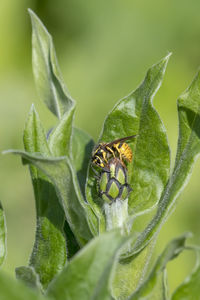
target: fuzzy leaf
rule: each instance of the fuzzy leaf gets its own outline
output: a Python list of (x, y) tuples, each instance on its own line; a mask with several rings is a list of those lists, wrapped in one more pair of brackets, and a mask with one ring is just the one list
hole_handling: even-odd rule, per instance
[(177, 198), (190, 178), (193, 166), (200, 152), (200, 73), (198, 72), (190, 87), (182, 94), (178, 100), (179, 129), (179, 135), (176, 160), (173, 172), (164, 191), (158, 204), (157, 212), (152, 220), (138, 238), (134, 246), (133, 252), (137, 255), (152, 238), (152, 237), (158, 233), (162, 225), (166, 220), (176, 203)]
[(6, 255), (6, 231), (5, 216), (4, 211), (0, 202), (0, 267), (3, 263)]
[[(63, 80), (59, 69), (53, 44), (52, 38), (38, 17), (30, 10), (29, 11), (32, 21), (33, 33), (32, 37), (33, 55), (33, 67), (36, 84), (39, 94), (42, 99), (47, 105), (50, 110), (61, 120), (51, 133), (49, 139), (49, 145), (53, 156), (58, 156), (69, 155), (69, 151), (71, 151), (71, 147), (70, 143), (71, 139), (72, 123), (75, 105), (75, 103), (69, 95)], [(93, 232), (93, 234), (97, 234), (97, 220), (92, 210), (87, 205), (89, 218), (88, 221)], [(80, 202), (83, 198), (82, 195), (78, 192)], [(72, 168), (74, 180), (76, 181), (74, 170)]]
[[(138, 211), (142, 211), (154, 205), (159, 199), (168, 179), (170, 164), (170, 152), (165, 129), (159, 116), (152, 104), (153, 98), (160, 86), (162, 82), (169, 56), (169, 55), (153, 66), (149, 69), (143, 82), (133, 93), (121, 100), (117, 104), (108, 116), (105, 121), (100, 141), (109, 142), (118, 138), (129, 136), (134, 134), (138, 134), (137, 138), (133, 140), (129, 143), (133, 151), (133, 163), (128, 165), (129, 181), (133, 190), (129, 197), (129, 210), (130, 214), (134, 213)], [(96, 186), (97, 184), (92, 170), (90, 170), (87, 189), (87, 196), (88, 202), (98, 204), (98, 195)], [(98, 207), (95, 207), (98, 214), (100, 214)]]
[[(168, 262), (178, 256), (185, 248), (185, 243), (187, 236), (188, 238), (188, 233), (184, 235), (171, 241), (164, 250), (157, 260), (155, 265), (150, 273), (148, 277), (141, 285), (128, 299), (128, 300), (149, 299), (156, 299), (156, 294), (154, 294), (154, 288), (156, 288), (156, 286), (161, 277), (160, 276), (165, 269)], [(159, 292), (160, 294), (160, 291), (156, 291)]]
[[(53, 185), (46, 175), (35, 167), (31, 165), (30, 170), (34, 190), (36, 205), (36, 213), (37, 221), (35, 242), (30, 260), (30, 264), (35, 270), (39, 277), (43, 287), (45, 289), (57, 273), (61, 271), (65, 264), (67, 250), (64, 229), (65, 214), (60, 204)], [(30, 153), (39, 153), (47, 157), (50, 157), (50, 151), (46, 140), (46, 136), (38, 115), (33, 106), (27, 120), (24, 132), (24, 149)]]
[[(168, 300), (170, 299), (169, 296), (169, 288), (168, 283), (167, 270), (165, 269), (162, 275), (163, 275), (161, 279), (162, 279), (162, 281), (160, 285), (160, 287), (161, 288), (157, 287), (158, 292), (160, 290), (161, 296), (158, 300), (160, 299), (160, 298), (164, 300)], [(159, 295), (159, 292), (158, 293)]]
[[(91, 209), (88, 204), (81, 198), (82, 196), (80, 192), (78, 184), (74, 175), (73, 169), (69, 160), (67, 157), (48, 158), (37, 155), (30, 154), (23, 151), (10, 150), (6, 152), (17, 154), (22, 156), (26, 163), (31, 163), (43, 172), (50, 179), (54, 186), (61, 205), (63, 208), (66, 217), (70, 227), (80, 245), (83, 245), (89, 241), (92, 237), (90, 229), (87, 222), (87, 218), (90, 213)], [(82, 199), (81, 203), (79, 199)]]
[(64, 226), (64, 231), (66, 236), (67, 248), (67, 256), (68, 260), (72, 258), (80, 249), (80, 247), (79, 243), (78, 243), (76, 238), (71, 229), (67, 221), (65, 221)]
[[(72, 137), (72, 144), (71, 157), (73, 168), (74, 178), (76, 179), (77, 177), (81, 192), (84, 197), (86, 202), (85, 189), (87, 174), (87, 170), (89, 162), (90, 162), (92, 150), (94, 145), (94, 141), (92, 139), (88, 134), (81, 130), (77, 128), (73, 128)], [(88, 223), (90, 227), (90, 229), (94, 236), (97, 236), (99, 232), (99, 222), (97, 217), (92, 206), (87, 206)]]
[(91, 157), (92, 150), (94, 146), (94, 142), (90, 136), (88, 134), (81, 130), (77, 128), (73, 128), (72, 139), (72, 154), (73, 164), (76, 171), (81, 190), (83, 195), (85, 196), (85, 188), (87, 173), (87, 168), (90, 161)]
[(19, 280), (23, 281), (25, 284), (26, 285), (32, 288), (38, 288), (40, 290), (42, 289), (40, 285), (40, 282), (38, 274), (35, 272), (34, 268), (30, 267), (22, 266), (15, 269), (16, 277)]
[[(91, 157), (91, 153), (94, 143), (90, 136), (81, 130), (73, 127), (72, 138), (72, 146), (70, 145), (71, 137), (71, 129), (70, 125), (72, 121), (71, 119), (72, 115), (67, 119), (66, 113), (54, 129), (50, 135), (48, 142), (53, 156), (62, 156), (66, 155), (71, 158), (72, 164), (71, 163), (74, 180), (79, 191), (77, 194), (79, 198), (80, 202), (83, 201), (83, 196), (85, 196), (85, 187), (87, 172), (87, 168), (89, 161)], [(98, 225), (96, 216), (94, 214), (91, 209), (87, 209), (90, 216), (89, 220), (88, 220), (91, 224), (92, 230), (94, 233), (94, 235), (98, 235), (97, 230)]]
[(3, 300), (44, 300), (48, 300), (48, 298), (43, 296), (40, 294), (35, 290), (27, 287), (21, 282), (10, 277), (4, 272), (1, 271), (0, 274), (0, 299)]
[[(195, 299), (196, 300), (200, 300), (200, 262), (198, 257), (196, 266), (192, 273), (187, 277), (181, 285), (177, 288), (173, 294), (171, 299), (174, 300), (181, 300), (179, 299), (191, 300)], [(199, 252), (198, 255), (199, 256)]]
[(48, 142), (52, 155), (56, 157), (57, 156), (61, 156), (68, 155), (69, 157), (70, 148), (70, 144), (72, 129), (72, 128), (74, 109), (73, 110), (67, 111), (63, 116), (59, 122), (56, 127), (54, 127), (48, 139)]
[(152, 252), (154, 248), (154, 243), (150, 242), (148, 245), (135, 259), (130, 261), (126, 263), (120, 261), (116, 266), (116, 270), (114, 276), (114, 278), (112, 284), (112, 295), (113, 293), (115, 299), (119, 299), (124, 300), (128, 298), (133, 292), (140, 285), (143, 280), (147, 270), (150, 258), (151, 258)]
[(68, 93), (65, 85), (58, 65), (55, 51), (51, 35), (48, 32), (45, 27), (33, 11), (29, 9), (29, 13), (31, 17), (32, 25), (32, 51), (33, 71), (37, 89), (40, 97), (45, 103), (52, 113), (56, 115), (59, 119), (63, 116), (65, 112), (68, 112), (74, 108), (74, 102)]
[(170, 300), (166, 293), (166, 285), (165, 280), (166, 268), (164, 271), (157, 276), (155, 286), (154, 286), (152, 291), (144, 297), (137, 299), (148, 300), (152, 300), (150, 299), (157, 300)]
[(105, 233), (94, 239), (70, 261), (49, 287), (47, 294), (55, 299), (75, 300), (79, 299), (86, 300), (107, 300), (112, 299), (110, 293), (110, 278), (115, 260), (116, 253), (125, 240), (121, 235), (119, 231), (109, 231), (111, 232)]
[[(73, 114), (71, 111), (69, 116), (66, 112), (65, 114), (50, 134), (48, 142), (52, 155), (56, 157), (66, 155), (71, 158), (72, 163), (71, 164), (74, 181), (76, 185), (77, 193), (80, 203), (81, 201), (85, 207), (84, 195), (85, 197), (85, 186), (87, 171), (87, 167), (91, 156), (91, 152), (94, 144), (90, 136), (84, 132), (79, 129), (73, 128), (72, 137), (71, 136), (71, 126), (73, 118)], [(92, 231), (94, 235), (98, 235), (97, 231), (98, 225), (97, 219), (92, 210), (87, 205), (88, 217), (88, 221), (90, 225)], [(72, 143), (70, 142), (72, 138)]]
[(148, 294), (146, 299), (152, 300), (150, 299), (159, 300), (169, 300), (169, 298), (167, 292), (168, 287), (165, 285), (167, 284), (166, 279), (167, 270), (165, 268), (164, 271), (157, 276), (156, 283), (154, 287), (152, 292), (149, 295)]

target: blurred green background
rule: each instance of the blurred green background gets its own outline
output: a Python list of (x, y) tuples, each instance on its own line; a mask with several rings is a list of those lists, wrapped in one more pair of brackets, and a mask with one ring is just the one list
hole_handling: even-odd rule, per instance
[[(72, 97), (77, 100), (77, 107), (75, 124), (88, 132), (97, 140), (106, 114), (111, 110), (116, 101), (134, 90), (144, 77), (147, 68), (171, 51), (173, 55), (170, 60), (163, 85), (155, 98), (154, 102), (166, 126), (172, 151), (172, 160), (174, 160), (178, 129), (176, 105), (176, 98), (187, 88), (200, 65), (200, 1), (172, 0), (154, 0), (148, 1), (134, 0), (84, 0), (25, 0), (0, 0), (0, 99), (1, 103), (0, 116), (0, 150), (12, 148), (22, 148), (22, 133), (26, 117), (33, 101), (47, 130), (56, 121), (38, 99), (33, 80), (31, 65), (31, 30), (27, 7), (32, 8), (41, 19), (53, 36), (58, 58), (62, 72)], [(7, 155), (1, 156), (0, 165), (0, 198), (6, 211), (8, 238), (8, 252), (4, 269), (13, 275), (15, 266), (26, 265), (34, 240), (35, 224), (34, 200), (28, 169), (22, 166), (19, 158)], [(186, 231), (192, 231), (194, 235), (191, 241), (200, 244), (200, 196), (199, 173), (200, 161), (196, 165), (191, 179), (184, 192), (179, 198), (177, 209), (164, 226), (159, 236), (156, 252), (160, 253), (165, 244), (172, 238)], [(184, 278), (193, 267), (194, 257), (186, 252), (168, 266), (170, 290), (174, 289)]]

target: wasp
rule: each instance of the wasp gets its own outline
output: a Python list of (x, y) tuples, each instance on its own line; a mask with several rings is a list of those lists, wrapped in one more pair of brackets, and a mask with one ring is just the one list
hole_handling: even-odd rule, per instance
[(110, 158), (114, 157), (119, 157), (120, 160), (123, 165), (124, 161), (131, 162), (132, 160), (132, 151), (130, 147), (125, 141), (131, 140), (132, 139), (136, 137), (138, 135), (131, 135), (133, 136), (129, 136), (117, 139), (113, 141), (108, 143), (104, 143), (104, 142), (97, 145), (97, 146), (94, 150), (92, 156), (92, 162), (93, 164), (98, 166), (103, 169), (104, 168), (108, 165), (108, 162)]

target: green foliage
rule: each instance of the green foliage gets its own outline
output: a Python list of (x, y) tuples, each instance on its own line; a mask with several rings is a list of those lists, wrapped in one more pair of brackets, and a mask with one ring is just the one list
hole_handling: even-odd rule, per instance
[[(37, 218), (36, 237), (35, 242), (29, 263), (39, 275), (41, 284), (45, 287), (47, 287), (49, 283), (54, 277), (63, 267), (67, 258), (66, 251), (66, 246), (65, 235), (63, 229), (65, 219), (64, 212), (59, 203), (54, 187), (49, 179), (35, 167), (31, 166), (30, 169), (33, 186), (34, 190), (36, 205)], [(51, 153), (47, 143), (45, 133), (34, 107), (32, 107), (28, 117), (24, 131), (24, 149), (30, 153), (40, 153), (48, 158)], [(19, 271), (17, 276), (20, 276)], [(56, 258), (55, 253), (57, 253)]]
[[(132, 163), (128, 167), (130, 181), (133, 191), (129, 198), (129, 214), (140, 212), (156, 204), (168, 179), (170, 163), (170, 153), (165, 129), (159, 116), (152, 104), (153, 97), (161, 85), (169, 57), (169, 55), (157, 64), (150, 68), (144, 80), (137, 90), (122, 100), (118, 103), (107, 117), (105, 121), (102, 134), (100, 140), (107, 142), (120, 137), (129, 136), (133, 134), (138, 134), (138, 137), (131, 143), (134, 158)], [(88, 180), (87, 195), (88, 200), (96, 209), (96, 213), (101, 214), (101, 221), (103, 218), (102, 210), (96, 207), (95, 202), (98, 197), (96, 186), (93, 175), (91, 170)]]
[[(33, 66), (35, 81), (39, 95), (51, 112), (57, 116), (58, 122), (47, 136), (35, 108), (31, 108), (24, 131), (24, 151), (14, 150), (9, 151), (22, 157), (23, 164), (30, 164), (30, 172), (35, 195), (37, 219), (36, 238), (28, 267), (16, 268), (16, 275), (22, 282), (13, 281), (12, 285), (16, 292), (12, 294), (6, 283), (0, 294), (5, 299), (81, 299), (167, 299), (166, 267), (167, 263), (185, 249), (186, 235), (172, 241), (158, 258), (153, 268), (147, 274), (147, 269), (159, 230), (175, 206), (177, 197), (189, 178), (194, 163), (200, 151), (200, 72), (195, 78), (190, 87), (178, 100), (179, 136), (175, 166), (170, 175), (170, 152), (165, 128), (153, 104), (153, 98), (161, 85), (170, 54), (149, 69), (144, 80), (136, 90), (118, 102), (106, 118), (99, 141), (108, 142), (118, 138), (138, 134), (137, 139), (130, 142), (134, 160), (126, 166), (120, 162), (121, 174), (116, 173), (114, 167), (114, 179), (112, 178), (113, 166), (109, 165), (107, 170), (94, 171), (91, 166), (90, 159), (94, 143), (90, 136), (79, 129), (73, 127), (75, 103), (68, 94), (59, 69), (51, 36), (35, 14), (30, 10), (33, 30)], [(199, 266), (186, 282), (174, 292), (173, 299), (189, 298), (191, 293), (198, 293), (193, 287), (199, 280)], [(2, 262), (5, 255), (5, 232), (3, 211), (1, 209), (0, 220), (1, 239), (0, 256)], [(129, 196), (117, 197), (121, 188), (118, 184), (130, 186), (133, 190)], [(104, 201), (99, 192), (99, 188), (105, 194), (117, 199), (110, 201)], [(0, 282), (6, 280), (1, 272)], [(138, 220), (141, 225), (137, 227)]]
[(47, 298), (41, 295), (38, 291), (34, 290), (33, 289), (26, 286), (21, 282), (9, 277), (7, 274), (1, 271), (0, 272), (0, 287), (1, 285), (0, 294), (0, 299), (3, 300), (28, 300), (26, 299), (35, 300), (47, 300)]
[(60, 119), (64, 115), (66, 111), (70, 113), (74, 105), (74, 102), (68, 94), (63, 80), (58, 66), (54, 46), (52, 40), (52, 38), (37, 16), (35, 15), (33, 11), (29, 10), (29, 13), (31, 17), (33, 33), (32, 36), (32, 50), (33, 70), (37, 89), (40, 97), (46, 104), (53, 114), (54, 114)]
[(126, 239), (121, 235), (119, 231), (111, 231), (101, 235), (97, 238), (94, 239), (70, 261), (56, 279), (50, 285), (47, 294), (55, 299), (70, 299), (72, 300), (81, 299), (85, 300), (90, 299), (111, 299), (109, 289), (110, 281), (110, 277), (113, 267), (113, 261), (115, 258), (116, 254), (120, 247)]
[(200, 298), (200, 271), (199, 252), (199, 248), (197, 251), (197, 262), (194, 270), (176, 290), (173, 294), (172, 296), (172, 300), (186, 299), (189, 300), (195, 299), (199, 300)]
[(0, 267), (3, 263), (5, 258), (6, 252), (6, 231), (5, 216), (4, 211), (0, 202)]
[(33, 267), (27, 266), (29, 267), (23, 266), (15, 269), (16, 277), (18, 279), (22, 281), (28, 286), (32, 288), (38, 288), (39, 290), (42, 289), (40, 282), (39, 276), (38, 275), (35, 271)]
[[(150, 207), (157, 202), (168, 179), (170, 164), (170, 152), (165, 129), (159, 116), (152, 104), (153, 98), (161, 85), (169, 57), (169, 55), (149, 69), (144, 80), (139, 87), (132, 93), (118, 102), (114, 108), (108, 115), (104, 123), (100, 141), (108, 142), (118, 138), (138, 134), (138, 137), (130, 143), (133, 153), (133, 162), (128, 167), (130, 179), (133, 190), (129, 198), (129, 210), (130, 214), (140, 211)], [(87, 195), (92, 203), (98, 197), (97, 193), (93, 192), (89, 186)], [(93, 175), (91, 171), (88, 183), (90, 185), (92, 180), (94, 186)]]
[(157, 286), (159, 283), (160, 275), (164, 270), (165, 269), (168, 262), (178, 256), (180, 252), (184, 250), (187, 234), (183, 236), (178, 238), (170, 242), (162, 253), (157, 260), (155, 265), (150, 273), (148, 277), (143, 283), (129, 298), (131, 300), (136, 300), (141, 298), (150, 299), (155, 299), (156, 295), (155, 291), (153, 290), (158, 287)]
[(173, 171), (163, 192), (159, 201), (156, 215), (139, 237), (138, 240), (134, 246), (136, 252), (144, 246), (161, 227), (162, 224), (164, 223), (174, 207), (176, 199), (189, 179), (195, 161), (199, 155), (200, 151), (200, 124), (199, 120), (200, 104), (200, 99), (199, 95), (200, 91), (200, 73), (198, 72), (190, 87), (181, 96), (178, 100), (179, 131), (176, 160)]
[(72, 156), (73, 164), (77, 174), (77, 176), (81, 191), (85, 198), (85, 188), (87, 173), (87, 168), (91, 157), (91, 153), (94, 146), (94, 142), (88, 134), (81, 130), (77, 128), (73, 128), (72, 139)]

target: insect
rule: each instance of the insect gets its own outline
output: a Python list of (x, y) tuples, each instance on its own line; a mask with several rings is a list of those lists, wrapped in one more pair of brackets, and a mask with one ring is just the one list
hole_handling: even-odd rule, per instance
[(131, 140), (132, 139), (136, 137), (138, 135), (131, 135), (133, 136), (129, 136), (122, 138), (120, 138), (108, 143), (102, 143), (98, 144), (94, 151), (93, 150), (92, 161), (93, 164), (98, 166), (101, 168), (105, 168), (107, 165), (110, 158), (115, 157), (119, 157), (120, 161), (124, 164), (124, 160), (128, 162), (132, 162), (132, 151), (130, 147), (125, 141)]

